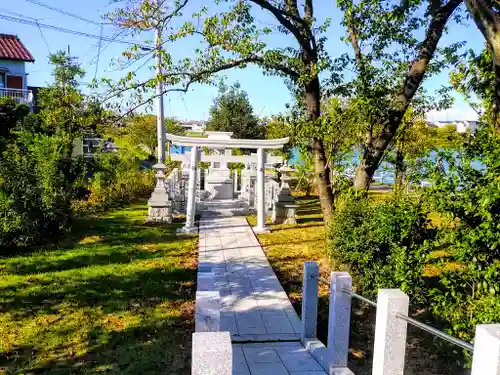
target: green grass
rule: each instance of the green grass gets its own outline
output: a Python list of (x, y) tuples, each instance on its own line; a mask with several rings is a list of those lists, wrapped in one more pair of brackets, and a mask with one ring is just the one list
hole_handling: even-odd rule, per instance
[(146, 205), (134, 205), (128, 208), (81, 222), (78, 227), (59, 249), (35, 252), (30, 255), (0, 259), (0, 366), (9, 374), (186, 374), (190, 373), (190, 342), (193, 329), (194, 287), (196, 276), (196, 237), (177, 237), (174, 230), (181, 225), (153, 226), (145, 225)]

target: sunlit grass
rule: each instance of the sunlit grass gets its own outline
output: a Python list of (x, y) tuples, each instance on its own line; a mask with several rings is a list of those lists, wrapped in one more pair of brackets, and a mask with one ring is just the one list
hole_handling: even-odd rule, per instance
[(152, 226), (144, 224), (147, 206), (136, 205), (82, 223), (61, 248), (48, 251), (39, 251), (29, 255), (0, 259), (0, 367), (6, 368), (6, 374), (143, 374), (189, 374), (190, 340), (193, 327), (193, 295), (196, 276), (196, 237), (177, 237), (174, 230), (180, 225)]

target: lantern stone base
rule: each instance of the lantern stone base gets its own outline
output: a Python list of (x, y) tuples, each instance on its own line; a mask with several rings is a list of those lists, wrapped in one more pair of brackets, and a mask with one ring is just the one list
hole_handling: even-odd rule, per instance
[(298, 205), (292, 202), (281, 202), (277, 201), (274, 205), (272, 216), (272, 224), (296, 224), (296, 210)]
[(168, 223), (168, 224), (172, 223), (172, 202), (168, 201), (169, 202), (164, 202), (160, 205), (153, 203), (152, 205), (151, 200), (147, 202), (149, 206), (148, 213), (148, 222), (164, 223)]

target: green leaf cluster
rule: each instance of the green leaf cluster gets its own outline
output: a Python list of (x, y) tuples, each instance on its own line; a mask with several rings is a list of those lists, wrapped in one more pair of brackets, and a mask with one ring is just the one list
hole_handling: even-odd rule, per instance
[(422, 303), (426, 298), (426, 289), (423, 279), (423, 271), (437, 232), (431, 227), (422, 201), (411, 196), (397, 197), (380, 204), (375, 204), (365, 198), (349, 193), (344, 196), (331, 220), (328, 233), (329, 241), (329, 255), (334, 263), (346, 266), (355, 279), (353, 284), (365, 294), (375, 296), (379, 288), (399, 288), (408, 293), (415, 302)]

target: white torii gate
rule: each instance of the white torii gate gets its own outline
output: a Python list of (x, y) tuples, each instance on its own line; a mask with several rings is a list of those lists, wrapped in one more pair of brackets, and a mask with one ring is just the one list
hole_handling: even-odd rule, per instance
[[(266, 140), (244, 139), (231, 139), (226, 132), (226, 137), (219, 137), (199, 138), (195, 137), (179, 136), (171, 134), (166, 134), (166, 139), (170, 141), (173, 145), (192, 147), (191, 151), (190, 170), (188, 188), (188, 197), (186, 209), (186, 221), (183, 232), (191, 232), (196, 229), (194, 224), (196, 204), (197, 170), (200, 159), (200, 155), (201, 147), (206, 147), (214, 149), (230, 149), (234, 148), (249, 149), (257, 149), (257, 225), (253, 230), (257, 232), (263, 232), (267, 231), (266, 223), (265, 200), (265, 177), (266, 149), (280, 149), (290, 140), (287, 138)], [(228, 156), (222, 156), (226, 162), (230, 162), (233, 158)], [(240, 161), (236, 157), (234, 159)]]

